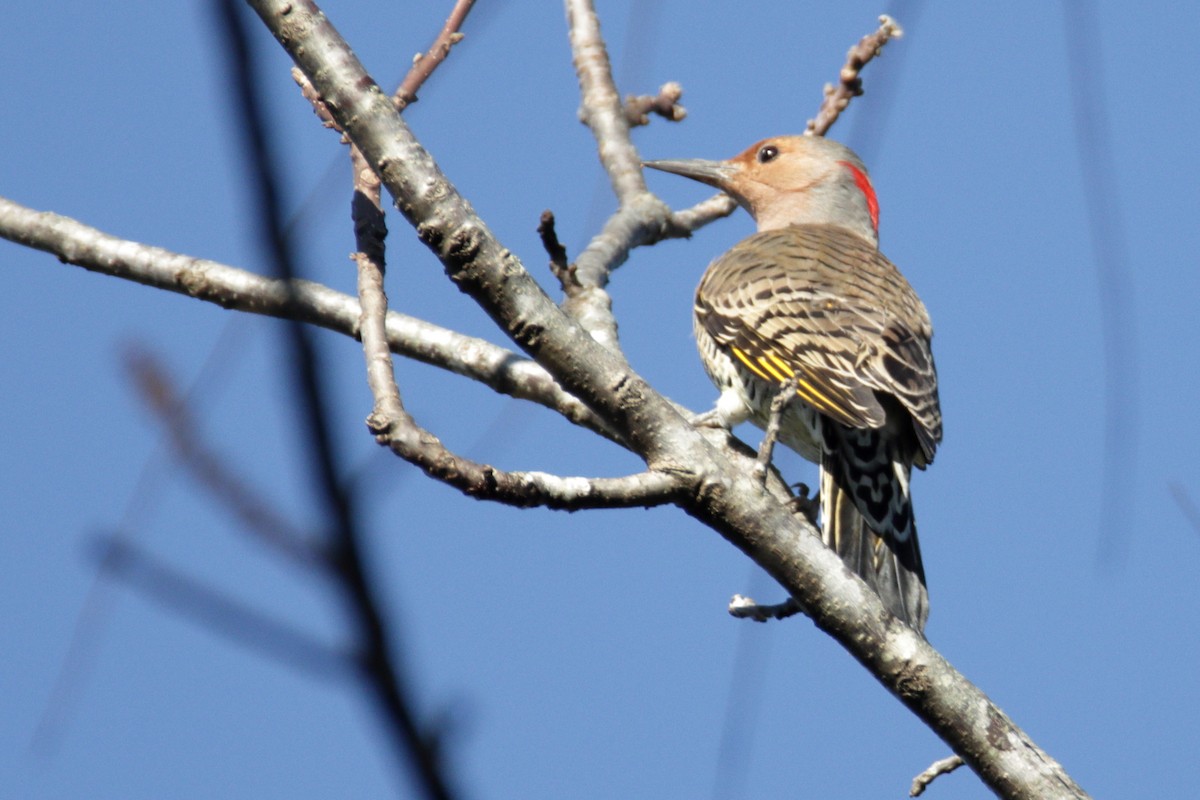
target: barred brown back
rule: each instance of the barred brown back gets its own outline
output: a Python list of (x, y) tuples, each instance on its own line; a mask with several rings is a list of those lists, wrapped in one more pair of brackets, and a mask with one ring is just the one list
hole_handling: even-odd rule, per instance
[(931, 463), (943, 431), (931, 345), (932, 328), (926, 309), (908, 283), (872, 242), (837, 226), (808, 224), (753, 234), (713, 262), (701, 280), (695, 299), (695, 331), (707, 372), (722, 390), (733, 389), (750, 410), (754, 423), (765, 427), (772, 397), (786, 378), (796, 376), (798, 400), (788, 406), (780, 426), (780, 440), (822, 467), (823, 537), (882, 597), (891, 610), (921, 631), (929, 607), (908, 487), (911, 466)]
[(931, 460), (943, 434), (936, 375), (929, 345), (933, 330), (926, 309), (904, 277), (872, 244), (836, 226), (800, 225), (751, 235), (711, 264), (698, 287), (695, 304), (696, 325), (760, 379), (777, 386), (789, 370), (799, 373), (801, 398), (828, 417), (848, 427), (882, 427), (885, 414), (875, 392), (893, 395), (910, 415), (921, 447), (922, 464)]

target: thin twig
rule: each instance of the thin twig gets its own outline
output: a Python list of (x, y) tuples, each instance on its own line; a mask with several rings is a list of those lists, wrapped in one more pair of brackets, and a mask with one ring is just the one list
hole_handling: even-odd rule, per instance
[(580, 119), (588, 126), (596, 140), (601, 161), (619, 201), (622, 205), (646, 190), (640, 159), (630, 137), (628, 119), (613, 77), (610, 61), (598, 18), (591, 0), (565, 0), (571, 48), (581, 94)]
[(403, 111), (407, 106), (417, 101), (417, 92), (448, 55), (453, 46), (465, 37), (460, 30), (466, 18), (474, 4), (475, 0), (458, 0), (434, 42), (424, 54), (418, 54), (415, 58), (412, 66), (392, 97), (398, 111)]
[(649, 125), (651, 112), (671, 122), (679, 122), (686, 118), (687, 111), (679, 102), (682, 96), (683, 90), (680, 84), (672, 81), (663, 85), (657, 95), (626, 96), (624, 107), (627, 121), (630, 127)]
[(565, 248), (558, 239), (555, 227), (555, 217), (551, 211), (547, 210), (542, 213), (537, 230), (542, 242), (543, 246), (550, 258), (549, 266), (552, 273), (557, 278), (564, 293), (568, 298), (577, 293), (582, 287), (578, 279), (574, 265), (569, 263), (567, 253)]
[(723, 192), (712, 196), (690, 208), (672, 213), (669, 222), (663, 232), (663, 238), (686, 238), (699, 229), (717, 220), (731, 215), (738, 207), (737, 201), (731, 196)]
[(729, 604), (728, 609), (731, 616), (740, 619), (748, 619), (758, 622), (765, 622), (771, 619), (781, 620), (803, 612), (803, 609), (795, 599), (791, 598), (782, 603), (773, 605), (760, 605), (750, 598), (740, 595), (734, 595)]
[(910, 790), (910, 797), (920, 796), (924, 791), (938, 776), (952, 772), (965, 764), (961, 757), (955, 754), (937, 761), (928, 768), (914, 778)]
[(824, 136), (847, 107), (852, 99), (863, 93), (861, 71), (865, 65), (879, 55), (884, 45), (892, 38), (899, 38), (903, 32), (899, 25), (886, 14), (879, 17), (880, 26), (876, 31), (864, 37), (848, 51), (847, 60), (840, 73), (838, 85), (827, 84), (824, 91), (824, 98), (815, 118), (808, 121), (804, 135)]
[(622, 358), (611, 300), (605, 288), (613, 271), (626, 261), (631, 248), (660, 240), (670, 218), (670, 209), (647, 189), (639, 155), (631, 139), (629, 122), (613, 77), (606, 45), (600, 30), (600, 23), (591, 0), (565, 0), (570, 43), (581, 96), (579, 115), (595, 137), (599, 157), (619, 204), (618, 210), (575, 260), (576, 276), (583, 289), (569, 297), (563, 308), (595, 339)]

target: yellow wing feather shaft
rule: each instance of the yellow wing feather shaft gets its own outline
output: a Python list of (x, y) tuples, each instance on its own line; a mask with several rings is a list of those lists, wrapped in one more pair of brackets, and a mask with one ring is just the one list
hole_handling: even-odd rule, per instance
[[(795, 375), (796, 371), (787, 363), (770, 351), (754, 360), (739, 347), (731, 347), (734, 356), (756, 375), (764, 380), (782, 383)], [(803, 376), (797, 379), (797, 395), (810, 405), (822, 412), (841, 416), (840, 406), (819, 390)]]

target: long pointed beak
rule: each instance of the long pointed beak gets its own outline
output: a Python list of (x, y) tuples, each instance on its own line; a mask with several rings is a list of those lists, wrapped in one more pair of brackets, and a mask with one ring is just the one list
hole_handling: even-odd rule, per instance
[(643, 166), (662, 171), (679, 175), (719, 188), (724, 188), (737, 169), (727, 162), (698, 159), (682, 159), (680, 160), (660, 160), (643, 162)]

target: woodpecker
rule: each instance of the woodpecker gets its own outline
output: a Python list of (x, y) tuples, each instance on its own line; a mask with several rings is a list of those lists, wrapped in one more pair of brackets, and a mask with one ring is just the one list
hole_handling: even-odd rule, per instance
[(929, 465), (943, 436), (929, 315), (913, 288), (878, 248), (879, 205), (864, 164), (848, 147), (822, 137), (784, 136), (761, 141), (726, 162), (697, 159), (648, 161), (645, 166), (694, 179), (729, 193), (753, 216), (759, 230), (713, 261), (700, 281), (694, 301), (694, 329), (705, 370), (721, 392), (712, 418), (729, 428), (747, 419), (765, 429), (772, 399), (788, 379), (796, 380), (796, 397), (782, 411), (779, 441), (820, 466), (820, 504), (823, 540), (878, 593), (891, 612), (922, 634), (928, 614), (928, 597), (909, 491), (910, 469)]

